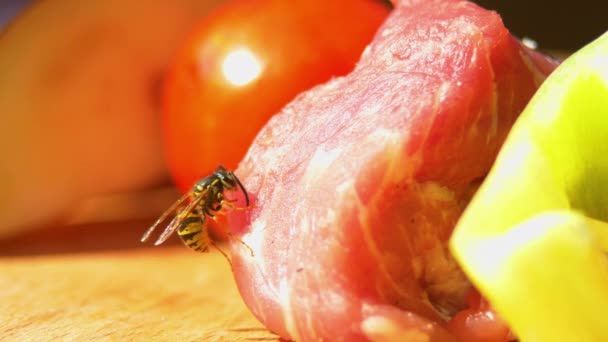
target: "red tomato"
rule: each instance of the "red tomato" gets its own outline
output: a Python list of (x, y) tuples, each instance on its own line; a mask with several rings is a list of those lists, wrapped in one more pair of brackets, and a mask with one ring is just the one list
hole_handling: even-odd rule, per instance
[(311, 0), (243, 0), (226, 2), (205, 18), (173, 63), (165, 83), (163, 98), (163, 124), (166, 157), (172, 176), (182, 191), (189, 189), (196, 180), (211, 173), (221, 164), (230, 169), (235, 169), (257, 133), (270, 117), (301, 92), (333, 77), (350, 72), (364, 49), (391, 9), (382, 0), (335, 0), (331, 1)]

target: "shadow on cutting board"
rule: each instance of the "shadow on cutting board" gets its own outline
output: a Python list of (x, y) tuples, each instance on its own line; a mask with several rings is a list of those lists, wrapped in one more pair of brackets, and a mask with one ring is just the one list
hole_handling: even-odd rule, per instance
[(43, 228), (38, 230), (32, 230), (24, 234), (0, 240), (0, 256), (19, 256), (53, 254), (64, 254), (109, 251), (132, 249), (140, 249), (163, 248), (167, 246), (173, 246), (182, 242), (174, 235), (161, 246), (155, 247), (151, 240), (145, 244), (140, 242), (141, 236), (154, 220), (150, 220), (144, 220), (76, 225)]

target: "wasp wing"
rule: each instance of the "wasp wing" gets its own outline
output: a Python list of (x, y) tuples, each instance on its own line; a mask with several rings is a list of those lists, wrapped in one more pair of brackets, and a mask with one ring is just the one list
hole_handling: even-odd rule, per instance
[(159, 245), (166, 241), (171, 235), (180, 225), (192, 210), (198, 205), (200, 201), (207, 197), (208, 189), (205, 189), (200, 195), (192, 199), (192, 201), (177, 214), (162, 233), (159, 237), (155, 243), (155, 245)]
[(160, 223), (164, 222), (169, 215), (177, 210), (182, 203), (187, 199), (191, 197), (191, 193), (189, 192), (182, 196), (176, 201), (166, 210), (163, 213), (155, 222), (144, 234), (141, 239), (141, 243), (147, 241), (151, 235)]

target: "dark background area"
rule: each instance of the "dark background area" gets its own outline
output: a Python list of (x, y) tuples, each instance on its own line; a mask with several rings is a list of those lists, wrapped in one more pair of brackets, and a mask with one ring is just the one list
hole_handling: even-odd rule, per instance
[[(540, 49), (575, 51), (608, 30), (608, 0), (580, 0), (576, 1), (550, 0), (472, 0), (485, 8), (495, 10), (501, 14), (506, 26), (518, 37), (527, 37), (537, 41)], [(0, 28), (25, 6), (30, 0), (0, 0)], [(102, 0), (86, 0), (90, 1), (104, 1)]]
[(608, 0), (551, 1), (547, 0), (473, 0), (478, 4), (485, 8), (494, 10), (501, 14), (506, 26), (515, 35), (519, 37), (527, 37), (536, 41), (540, 49), (575, 51), (596, 38), (608, 30)]
[(30, 0), (0, 0), (0, 32), (4, 26), (30, 2)]

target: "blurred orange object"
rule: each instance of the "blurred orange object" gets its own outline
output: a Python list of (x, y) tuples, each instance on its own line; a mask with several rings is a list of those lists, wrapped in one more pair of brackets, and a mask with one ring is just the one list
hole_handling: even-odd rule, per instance
[(176, 58), (164, 88), (164, 128), (165, 150), (170, 170), (180, 189), (185, 192), (200, 178), (209, 174), (221, 163), (229, 169), (235, 169), (255, 136), (269, 118), (302, 91), (333, 77), (346, 74), (353, 69), (361, 54), (391, 9), (380, 0), (342, 0), (338, 1), (302, 0), (291, 1), (273, 0), (236, 0), (225, 3), (204, 19)]
[[(107, 212), (102, 209), (92, 210), (90, 201), (107, 203), (118, 197), (117, 206), (124, 206), (123, 194), (144, 191), (169, 181), (161, 150), (159, 85), (170, 57), (194, 24), (221, 0), (151, 0), (147, 2), (115, 0), (100, 1), (46, 0), (35, 1), (12, 21), (0, 35), (0, 182), (3, 197), (0, 201), (0, 236), (15, 234), (27, 228), (55, 222), (105, 220)], [(86, 206), (86, 216), (81, 210), (80, 205)], [(149, 210), (148, 217), (157, 213)]]

